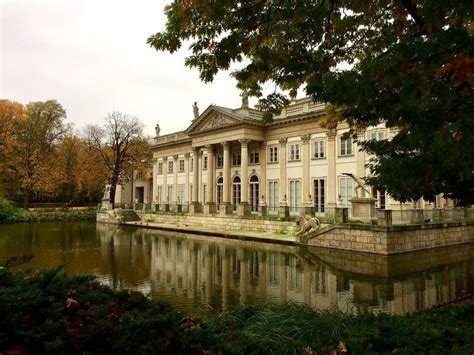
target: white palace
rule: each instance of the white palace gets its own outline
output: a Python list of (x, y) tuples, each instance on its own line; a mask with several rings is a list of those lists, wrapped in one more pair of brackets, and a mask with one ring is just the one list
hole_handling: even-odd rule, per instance
[[(359, 146), (351, 139), (343, 135), (350, 130), (346, 123), (339, 123), (336, 129), (329, 130), (321, 127), (318, 122), (325, 115), (324, 104), (315, 104), (309, 98), (295, 99), (270, 123), (263, 123), (261, 111), (248, 107), (248, 100), (244, 97), (241, 108), (233, 109), (212, 105), (199, 115), (196, 103), (194, 109), (194, 118), (188, 128), (183, 131), (160, 136), (158, 125), (152, 147), (153, 155), (153, 172), (144, 177), (140, 175), (135, 177), (132, 185), (133, 197), (122, 192), (121, 202), (135, 202), (149, 204), (160, 209), (210, 214), (214, 213), (247, 215), (253, 213), (284, 214), (309, 213), (323, 214), (337, 207), (347, 207), (351, 215), (350, 199), (355, 195), (353, 178), (342, 174), (351, 173), (362, 178), (367, 175), (366, 165), (371, 157), (359, 150)], [(360, 133), (360, 139), (389, 139), (396, 133), (380, 125)], [(376, 207), (398, 209), (404, 207), (381, 192), (372, 189), (372, 197), (377, 198)], [(428, 207), (421, 201), (420, 207)]]

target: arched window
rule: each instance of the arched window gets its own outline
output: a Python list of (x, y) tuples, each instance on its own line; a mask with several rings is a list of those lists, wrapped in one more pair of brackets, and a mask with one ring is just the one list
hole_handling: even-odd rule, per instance
[(239, 206), (241, 199), (241, 180), (239, 176), (235, 176), (232, 183), (232, 204), (235, 211), (237, 207), (238, 204)]
[(249, 193), (250, 191), (249, 201), (250, 207), (252, 212), (256, 212), (258, 211), (259, 201), (259, 181), (258, 176), (254, 175), (253, 174), (250, 178), (250, 186)]

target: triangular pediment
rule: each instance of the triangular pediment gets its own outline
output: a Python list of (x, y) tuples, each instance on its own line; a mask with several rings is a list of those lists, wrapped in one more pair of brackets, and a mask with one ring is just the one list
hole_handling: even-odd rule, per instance
[(223, 111), (211, 106), (191, 124), (185, 132), (189, 135), (217, 130), (223, 128), (240, 124), (243, 121), (233, 115)]

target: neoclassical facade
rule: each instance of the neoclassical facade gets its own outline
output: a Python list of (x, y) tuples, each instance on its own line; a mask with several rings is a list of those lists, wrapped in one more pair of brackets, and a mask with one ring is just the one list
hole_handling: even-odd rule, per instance
[[(351, 173), (360, 177), (367, 176), (366, 165), (370, 158), (353, 140), (343, 135), (350, 130), (346, 123), (339, 124), (336, 129), (328, 130), (320, 126), (319, 122), (325, 114), (324, 104), (315, 104), (307, 98), (292, 101), (271, 123), (263, 123), (262, 112), (249, 107), (246, 99), (242, 100), (242, 107), (234, 109), (211, 105), (201, 115), (194, 106), (194, 118), (188, 128), (182, 131), (166, 135), (159, 135), (159, 129), (152, 145), (153, 157), (153, 174), (143, 181), (137, 180), (134, 195), (140, 194), (140, 202), (150, 203), (158, 208), (209, 214), (217, 213), (246, 215), (251, 213), (290, 214), (305, 212), (320, 214), (330, 211), (336, 207), (348, 207), (351, 213), (350, 199), (355, 196), (353, 179), (343, 173)], [(362, 138), (386, 139), (396, 133), (379, 125), (360, 133)], [(379, 208), (400, 208), (400, 204), (379, 191), (372, 191)]]

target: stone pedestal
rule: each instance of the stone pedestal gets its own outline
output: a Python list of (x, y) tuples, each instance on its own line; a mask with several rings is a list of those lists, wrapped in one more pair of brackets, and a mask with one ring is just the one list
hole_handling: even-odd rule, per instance
[(378, 211), (377, 209), (377, 224), (380, 226), (388, 227), (392, 226), (392, 210), (383, 209), (379, 209)]
[(231, 205), (227, 203), (221, 203), (219, 207), (219, 213), (222, 214), (227, 214), (225, 215), (233, 214), (233, 209), (232, 205)]
[(283, 204), (279, 206), (279, 216), (285, 217), (289, 217), (290, 213), (289, 205), (288, 207), (286, 204)]
[(189, 213), (195, 214), (198, 213), (202, 213), (202, 205), (198, 202), (192, 202), (189, 206)]
[(204, 213), (207, 214), (215, 214), (217, 212), (216, 205), (216, 204), (211, 202), (209, 203), (204, 204)]
[(352, 206), (352, 217), (357, 220), (360, 220), (364, 222), (371, 222), (377, 219), (375, 204), (377, 200), (373, 198), (369, 197), (355, 197), (350, 200)]
[(237, 207), (237, 214), (240, 216), (246, 216), (251, 214), (250, 206), (249, 206), (247, 202), (241, 202)]
[(101, 202), (101, 210), (112, 210), (113, 208), (113, 206), (109, 198), (103, 198)]

